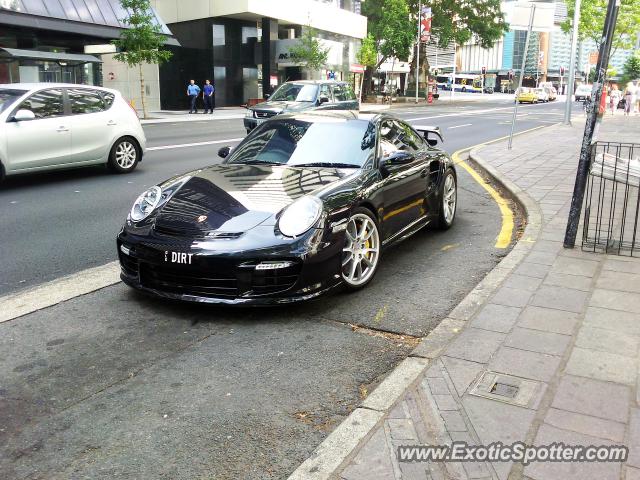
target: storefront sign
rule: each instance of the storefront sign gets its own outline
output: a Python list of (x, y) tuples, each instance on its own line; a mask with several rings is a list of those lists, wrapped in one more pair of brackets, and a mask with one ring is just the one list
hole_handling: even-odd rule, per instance
[(364, 73), (365, 69), (366, 68), (362, 65), (358, 64), (351, 64), (350, 67), (350, 72), (355, 73)]

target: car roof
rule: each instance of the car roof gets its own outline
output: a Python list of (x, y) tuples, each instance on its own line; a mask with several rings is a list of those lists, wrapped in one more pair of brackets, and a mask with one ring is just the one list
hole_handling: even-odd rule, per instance
[(91, 85), (67, 83), (58, 83), (39, 82), (35, 83), (20, 83), (0, 84), (0, 88), (7, 89), (19, 89), (31, 91), (40, 90), (46, 88), (87, 88), (110, 92), (116, 94), (117, 90)]
[(300, 112), (285, 113), (277, 116), (275, 119), (298, 119), (313, 122), (315, 118), (319, 121), (327, 119), (338, 119), (371, 122), (375, 123), (383, 119), (399, 119), (399, 118), (387, 113), (375, 113), (361, 112), (353, 110), (305, 110)]

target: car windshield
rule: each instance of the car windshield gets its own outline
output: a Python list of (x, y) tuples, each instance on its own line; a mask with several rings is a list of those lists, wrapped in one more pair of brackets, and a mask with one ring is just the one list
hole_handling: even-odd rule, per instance
[(270, 98), (271, 101), (285, 101), (308, 102), (313, 102), (315, 101), (318, 88), (317, 85), (296, 83), (285, 83), (276, 90)]
[(315, 119), (308, 121), (295, 119), (272, 120), (261, 125), (232, 153), (227, 163), (234, 164), (263, 164), (312, 167), (316, 167), (360, 168), (372, 157), (375, 150), (375, 126), (367, 121), (330, 118)]
[(6, 109), (10, 107), (14, 102), (17, 99), (23, 95), (27, 92), (27, 90), (13, 89), (0, 89), (0, 114)]

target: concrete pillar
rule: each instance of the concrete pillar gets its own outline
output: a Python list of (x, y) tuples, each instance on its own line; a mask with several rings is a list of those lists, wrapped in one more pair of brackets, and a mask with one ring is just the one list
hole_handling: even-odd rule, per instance
[(263, 17), (262, 22), (261, 54), (262, 60), (262, 84), (263, 96), (267, 94), (271, 93), (270, 80), (270, 76), (273, 74), (277, 74), (277, 66), (275, 56), (275, 43), (278, 39), (278, 21), (267, 17)]

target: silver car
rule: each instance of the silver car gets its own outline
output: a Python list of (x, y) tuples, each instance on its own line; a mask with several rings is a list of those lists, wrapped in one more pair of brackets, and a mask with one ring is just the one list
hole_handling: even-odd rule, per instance
[(106, 164), (113, 172), (126, 173), (133, 171), (141, 160), (146, 146), (146, 138), (136, 113), (118, 91), (99, 87), (70, 84), (55, 84), (49, 83), (27, 84), (0, 84), (0, 178), (15, 174), (98, 164)]

